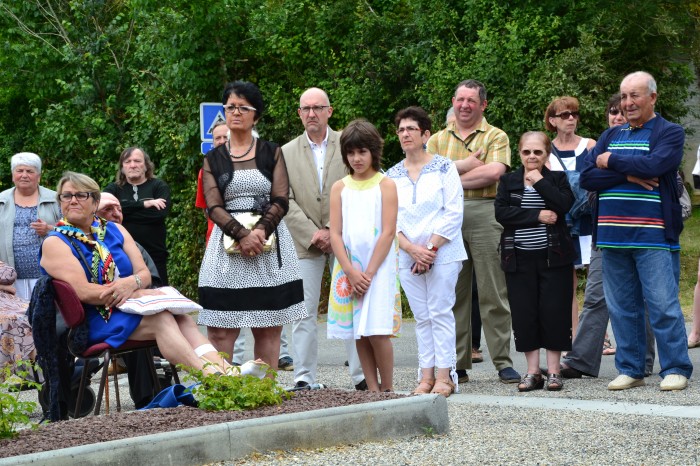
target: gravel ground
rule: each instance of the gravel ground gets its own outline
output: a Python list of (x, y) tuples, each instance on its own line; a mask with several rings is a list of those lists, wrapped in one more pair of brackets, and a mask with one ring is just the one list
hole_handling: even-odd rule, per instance
[[(366, 464), (408, 465), (431, 464), (700, 464), (700, 418), (611, 413), (613, 406), (624, 404), (700, 407), (700, 388), (692, 378), (688, 389), (680, 392), (659, 392), (658, 363), (654, 375), (646, 379), (647, 386), (619, 392), (607, 391), (606, 386), (617, 374), (614, 365), (614, 356), (604, 356), (600, 378), (567, 379), (561, 392), (536, 391), (524, 394), (518, 393), (515, 384), (502, 384), (483, 344), (485, 362), (477, 364), (469, 372), (471, 382), (460, 385), (462, 396), (449, 398), (450, 433), (444, 436), (422, 437), (385, 442), (343, 446), (310, 451), (290, 450), (282, 444), (277, 452), (256, 455), (241, 461), (218, 464), (303, 464), (307, 465)], [(353, 388), (344, 363), (345, 357), (342, 341), (325, 340), (325, 325), (319, 332), (319, 382), (333, 388)], [(395, 355), (394, 390), (409, 392), (414, 388), (417, 374), (416, 342), (412, 323), (405, 323), (402, 338), (393, 340)], [(548, 400), (589, 400), (601, 402), (600, 412), (578, 411), (540, 407), (531, 408), (508, 406), (508, 401), (515, 399), (540, 401), (546, 406)], [(470, 395), (490, 395), (504, 401), (488, 405), (469, 400)], [(122, 403), (126, 410), (132, 410), (125, 377), (121, 375)], [(525, 368), (524, 357), (512, 350), (514, 368), (522, 373)], [(278, 379), (283, 385), (293, 385), (293, 372), (280, 372)], [(689, 353), (696, 367), (700, 367), (700, 349), (693, 349)], [(37, 398), (34, 391), (22, 393), (22, 397)]]

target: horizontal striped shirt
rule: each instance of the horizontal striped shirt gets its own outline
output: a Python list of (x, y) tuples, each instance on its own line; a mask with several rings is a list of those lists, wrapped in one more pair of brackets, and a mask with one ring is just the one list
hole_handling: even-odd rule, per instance
[[(665, 229), (660, 192), (658, 186), (650, 191), (635, 183), (627, 182), (599, 192), (597, 246), (601, 248), (631, 248), (660, 249), (674, 251), (680, 250), (680, 244), (668, 242), (665, 237)], [(617, 138), (609, 143), (606, 150), (614, 154), (647, 155), (650, 150), (649, 140), (656, 119), (651, 119), (641, 128), (625, 128), (620, 131)]]
[[(521, 228), (516, 229), (514, 239), (515, 248), (523, 250), (542, 250), (547, 249), (547, 232), (545, 224), (540, 223), (537, 227)], [(525, 186), (520, 207), (524, 209), (537, 209), (542, 210), (546, 208), (545, 202), (537, 191), (532, 186)]]

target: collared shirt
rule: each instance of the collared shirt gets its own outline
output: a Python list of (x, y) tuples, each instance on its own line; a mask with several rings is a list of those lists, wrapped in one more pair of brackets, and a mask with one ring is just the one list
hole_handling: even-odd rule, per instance
[(319, 191), (322, 192), (323, 186), (323, 171), (325, 160), (326, 151), (328, 142), (328, 129), (326, 132), (324, 139), (320, 145), (312, 141), (309, 137), (307, 132), (304, 133), (308, 141), (315, 160), (319, 183)]
[[(504, 131), (488, 124), (485, 118), (482, 118), (480, 125), (463, 140), (460, 135), (455, 122), (450, 123), (447, 128), (438, 132), (432, 136), (428, 142), (427, 152), (442, 155), (453, 160), (460, 160), (464, 159), (481, 148), (483, 152), (478, 158), (485, 163), (500, 162), (510, 168), (511, 162), (511, 153), (508, 137)], [(464, 197), (477, 199), (486, 198), (495, 198), (497, 190), (497, 183), (482, 188), (464, 190)]]
[[(402, 233), (413, 244), (427, 244), (433, 233), (449, 240), (439, 248), (435, 263), (440, 264), (466, 260), (467, 253), (462, 240), (461, 230), (463, 218), (463, 193), (455, 165), (447, 158), (437, 155), (424, 166), (415, 182), (410, 177), (402, 161), (387, 171), (386, 175), (396, 183), (399, 206), (397, 222), (397, 233)], [(399, 268), (409, 268), (414, 261), (406, 251), (399, 249)]]

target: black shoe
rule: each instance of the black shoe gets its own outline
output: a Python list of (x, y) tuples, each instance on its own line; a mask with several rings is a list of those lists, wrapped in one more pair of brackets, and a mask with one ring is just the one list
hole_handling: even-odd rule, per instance
[(582, 372), (574, 368), (561, 366), (560, 373), (561, 376), (568, 379), (581, 378), (583, 374)]
[(368, 389), (368, 387), (365, 379), (363, 379), (360, 383), (355, 385), (355, 389), (359, 391), (367, 391)]
[(498, 371), (498, 377), (502, 383), (519, 383), (521, 380), (520, 374), (511, 367), (507, 367)]
[(278, 360), (278, 369), (285, 371), (290, 371), (294, 370), (294, 366), (293, 359), (289, 356), (284, 356)]
[(467, 371), (462, 369), (457, 369), (456, 372), (458, 379), (458, 383), (465, 383), (469, 382), (469, 377)]
[(294, 388), (297, 389), (302, 389), (309, 386), (309, 383), (308, 383), (304, 381), (297, 381), (295, 384)]

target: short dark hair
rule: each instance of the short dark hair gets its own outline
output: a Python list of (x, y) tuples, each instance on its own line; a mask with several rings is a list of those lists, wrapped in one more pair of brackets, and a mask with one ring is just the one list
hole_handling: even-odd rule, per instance
[(395, 125), (398, 130), (401, 120), (406, 119), (411, 119), (417, 122), (422, 134), (426, 131), (431, 131), (432, 123), (428, 113), (423, 108), (416, 106), (410, 106), (399, 111), (395, 117)]
[(556, 128), (549, 122), (549, 118), (555, 117), (559, 113), (566, 110), (573, 112), (579, 112), (579, 102), (576, 97), (568, 96), (562, 96), (554, 99), (548, 106), (545, 111), (544, 120), (545, 128), (549, 131), (556, 132)]
[(372, 167), (375, 171), (379, 171), (381, 167), (381, 160), (383, 145), (384, 142), (376, 127), (365, 119), (356, 119), (349, 123), (347, 127), (341, 132), (340, 142), (342, 159), (350, 174), (354, 174), (354, 171), (348, 161), (347, 155), (348, 151), (366, 148), (369, 150), (372, 156)]
[(464, 87), (472, 89), (478, 89), (479, 97), (482, 103), (487, 100), (487, 92), (484, 84), (476, 80), (472, 79), (467, 79), (459, 83), (455, 88), (454, 95), (456, 96), (457, 91), (460, 87)]
[(132, 146), (125, 149), (121, 154), (119, 160), (119, 164), (117, 174), (117, 183), (119, 186), (123, 186), (127, 180), (122, 170), (123, 164), (125, 160), (129, 158), (135, 150), (139, 150), (143, 153), (144, 157), (144, 162), (146, 166), (146, 171), (145, 176), (147, 181), (154, 178), (154, 174), (155, 168), (154, 164), (147, 153), (143, 148), (136, 146)]
[(247, 100), (255, 109), (255, 120), (257, 120), (264, 114), (265, 106), (263, 98), (259, 88), (254, 84), (250, 82), (238, 80), (238, 81), (231, 82), (226, 85), (223, 93), (222, 104), (226, 105), (232, 93), (238, 97)]
[(613, 94), (608, 100), (606, 108), (606, 119), (612, 109), (622, 110), (621, 109), (621, 95), (618, 91), (618, 93)]

